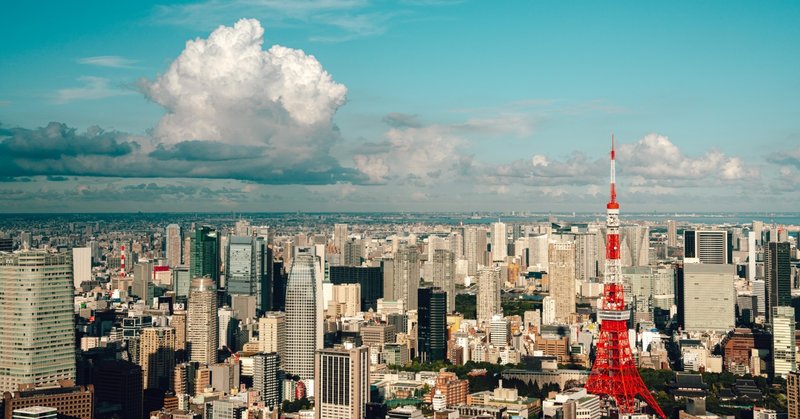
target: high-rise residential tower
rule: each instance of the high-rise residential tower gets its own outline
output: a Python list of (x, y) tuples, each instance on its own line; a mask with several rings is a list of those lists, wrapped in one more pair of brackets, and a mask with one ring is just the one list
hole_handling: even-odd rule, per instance
[(305, 381), (314, 379), (314, 351), (321, 347), (317, 331), (317, 326), (322, 320), (317, 299), (322, 297), (317, 292), (317, 263), (314, 248), (306, 247), (296, 247), (288, 277), (286, 292), (286, 326), (291, 338), (287, 339), (286, 352), (286, 368), (288, 373), (298, 376)]
[(433, 254), (433, 285), (447, 293), (447, 313), (452, 313), (455, 309), (455, 256), (452, 251), (441, 249), (436, 249)]
[(218, 326), (217, 294), (214, 280), (208, 277), (193, 278), (188, 304), (187, 329), (187, 342), (190, 361), (208, 365), (217, 363), (218, 333)]
[(677, 247), (677, 224), (675, 220), (667, 220), (667, 245), (670, 247)]
[(771, 353), (772, 351), (772, 371), (774, 376), (778, 377), (786, 378), (790, 371), (796, 371), (796, 350), (795, 327), (795, 317), (794, 308), (790, 306), (774, 306), (772, 310), (770, 323), (772, 338)]
[(502, 309), (500, 300), (501, 288), (499, 267), (483, 267), (478, 271), (477, 276), (478, 289), (476, 310), (478, 324), (489, 325), (493, 315), (502, 313)]
[(142, 329), (139, 342), (140, 346), (139, 358), (142, 369), (143, 383), (143, 389), (149, 389), (156, 388), (164, 390), (169, 389), (175, 364), (175, 329), (171, 327), (148, 327)]
[(412, 310), (417, 309), (417, 289), (419, 288), (420, 272), (419, 251), (414, 247), (410, 247), (406, 246), (401, 248), (395, 253), (393, 258), (386, 258), (383, 263), (384, 269), (384, 298), (392, 301), (405, 300), (407, 309)]
[(557, 242), (550, 243), (548, 256), (549, 264), (548, 272), (550, 295), (555, 299), (555, 321), (567, 324), (571, 314), (575, 312), (576, 308), (576, 288), (575, 265), (575, 246), (574, 242)]
[(504, 262), (507, 255), (507, 233), (506, 224), (499, 221), (491, 224), (491, 246), (492, 260), (496, 262)]
[(287, 340), (286, 319), (286, 314), (282, 312), (267, 312), (259, 320), (259, 352), (266, 353), (274, 352), (279, 355), (281, 363), (281, 368), (285, 368), (285, 364)]
[(52, 253), (40, 250), (25, 250), (14, 253), (0, 253), (0, 393), (17, 391), (19, 385), (43, 386), (56, 384), (62, 380), (74, 380), (76, 373), (72, 270), (69, 253)]
[(181, 227), (177, 224), (169, 224), (166, 228), (166, 253), (168, 266), (175, 267), (181, 264), (182, 241), (181, 232)]

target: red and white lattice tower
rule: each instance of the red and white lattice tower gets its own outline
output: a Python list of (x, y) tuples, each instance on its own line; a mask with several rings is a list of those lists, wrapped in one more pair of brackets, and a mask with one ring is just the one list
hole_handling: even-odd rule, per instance
[(124, 277), (126, 276), (125, 265), (125, 248), (124, 244), (121, 245), (120, 266), (120, 277)]
[(615, 176), (615, 154), (613, 136), (610, 158), (610, 200), (607, 207), (606, 259), (602, 305), (598, 313), (598, 320), (600, 324), (600, 330), (593, 367), (586, 385), (587, 392), (613, 399), (621, 414), (635, 413), (637, 395), (659, 416), (667, 418), (645, 385), (638, 371), (630, 345), (627, 324), (630, 314), (625, 307), (620, 257), (619, 204), (616, 199)]

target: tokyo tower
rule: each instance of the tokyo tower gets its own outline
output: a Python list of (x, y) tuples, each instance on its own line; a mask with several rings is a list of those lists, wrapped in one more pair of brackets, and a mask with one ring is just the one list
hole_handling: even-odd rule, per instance
[(602, 305), (598, 313), (598, 320), (601, 324), (595, 359), (586, 387), (589, 393), (613, 398), (620, 413), (624, 414), (635, 413), (637, 395), (654, 411), (663, 418), (667, 418), (645, 385), (638, 371), (630, 346), (627, 323), (630, 315), (625, 309), (623, 286), (621, 274), (619, 220), (619, 204), (616, 199), (615, 176), (615, 156), (613, 135), (610, 157), (610, 200), (607, 205), (606, 259)]

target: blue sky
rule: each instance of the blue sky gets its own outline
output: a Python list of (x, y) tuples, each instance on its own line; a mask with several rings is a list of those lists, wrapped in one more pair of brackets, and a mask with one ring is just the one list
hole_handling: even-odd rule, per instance
[[(620, 199), (632, 211), (796, 211), (800, 170), (800, 48), (800, 5), (796, 2), (529, 2), (324, 0), (320, 1), (250, 0), (167, 3), (130, 2), (110, 5), (106, 2), (6, 4), (8, 22), (0, 28), (0, 201), (4, 211), (91, 211), (208, 210), (212, 211), (331, 210), (602, 210), (607, 181), (606, 156), (611, 131), (619, 143)], [(206, 48), (194, 53), (186, 44), (192, 39)]]

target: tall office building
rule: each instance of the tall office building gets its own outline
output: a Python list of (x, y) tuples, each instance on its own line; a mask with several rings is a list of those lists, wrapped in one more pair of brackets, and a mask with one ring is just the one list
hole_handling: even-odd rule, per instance
[(430, 362), (443, 360), (446, 358), (447, 346), (447, 337), (446, 333), (447, 325), (446, 312), (447, 297), (446, 292), (437, 288), (425, 287), (418, 290), (418, 299), (419, 303), (418, 314), (418, 335), (417, 339), (418, 347), (418, 354), (421, 362)]
[(177, 224), (169, 224), (166, 228), (166, 253), (168, 266), (172, 268), (181, 264), (182, 243), (181, 230), (180, 226)]
[(171, 327), (148, 327), (142, 329), (139, 342), (140, 346), (139, 354), (143, 380), (143, 389), (149, 389), (156, 388), (164, 390), (169, 389), (175, 363), (175, 330)]
[(273, 279), (274, 277), (274, 268), (273, 251), (269, 246), (267, 237), (255, 237), (256, 264), (256, 275), (258, 280), (257, 289), (257, 311), (261, 313), (273, 310), (275, 287)]
[(576, 309), (576, 289), (575, 266), (575, 244), (572, 242), (562, 242), (558, 243), (550, 243), (548, 256), (549, 264), (548, 274), (550, 295), (555, 299), (555, 320), (558, 322), (568, 323), (571, 314), (575, 313)]
[(384, 297), (384, 289), (383, 274), (382, 267), (351, 266), (330, 266), (329, 273), (330, 282), (335, 285), (350, 284), (359, 284), (361, 297), (360, 310), (366, 312), (370, 310), (377, 311), (377, 300)]
[(556, 323), (556, 304), (555, 300), (552, 296), (548, 296), (543, 298), (542, 305), (542, 325), (550, 325)]
[(780, 306), (791, 306), (791, 287), (792, 289), (790, 246), (788, 242), (770, 242), (766, 244), (764, 255), (764, 265), (766, 288), (766, 308), (767, 322), (770, 322), (773, 308)]
[(403, 247), (395, 253), (393, 258), (387, 258), (383, 260), (384, 276), (384, 298), (393, 301), (402, 300), (406, 302), (406, 306), (408, 310), (417, 310), (417, 289), (419, 288), (420, 274), (420, 270), (419, 253), (415, 247)]
[(494, 315), (489, 328), (490, 334), (489, 342), (496, 347), (503, 347), (508, 345), (511, 333), (509, 323), (502, 315)]
[(231, 236), (228, 241), (225, 269), (226, 274), (225, 276), (226, 290), (229, 295), (256, 295), (258, 287), (257, 266), (258, 258), (256, 252), (257, 250), (255, 241), (253, 237), (237, 236)]
[(312, 380), (314, 376), (314, 351), (322, 345), (318, 340), (317, 326), (322, 320), (317, 299), (323, 296), (318, 295), (317, 282), (317, 263), (314, 248), (304, 247), (296, 247), (288, 277), (286, 295), (286, 326), (292, 338), (287, 339), (286, 352), (286, 368), (288, 373), (299, 376), (301, 380)]
[(687, 263), (683, 266), (682, 291), (684, 330), (689, 331), (715, 331), (725, 333), (735, 327), (735, 310), (736, 296), (733, 282), (735, 274), (734, 265), (722, 264), (709, 264)]
[(452, 313), (455, 309), (455, 256), (451, 251), (442, 249), (435, 249), (433, 256), (433, 285), (447, 293), (447, 313)]
[(217, 231), (211, 227), (206, 226), (197, 227), (191, 240), (190, 273), (191, 278), (206, 277), (210, 277), (213, 281), (215, 286), (219, 286), (220, 272), (220, 238)]
[(217, 341), (218, 349), (228, 348), (235, 351), (234, 338), (235, 329), (238, 329), (235, 317), (236, 317), (232, 308), (228, 306), (222, 306), (217, 311), (218, 339)]
[(493, 315), (502, 313), (501, 300), (501, 293), (500, 272), (498, 267), (484, 267), (479, 270), (477, 274), (477, 279), (478, 287), (476, 311), (478, 324), (489, 325)]
[(752, 231), (754, 232), (756, 241), (757, 241), (757, 245), (759, 245), (763, 244), (763, 231), (764, 225), (762, 221), (753, 221), (752, 224)]
[(341, 256), (342, 258), (342, 265), (347, 266), (360, 266), (364, 255), (364, 242), (360, 239), (353, 238), (345, 241), (343, 251)]
[(344, 252), (345, 242), (347, 241), (349, 233), (348, 230), (349, 229), (347, 224), (334, 224), (334, 234), (333, 241), (335, 253), (338, 254), (337, 258), (335, 265), (340, 265), (344, 264)]
[(92, 279), (92, 263), (91, 248), (87, 247), (81, 247), (79, 248), (73, 248), (72, 251), (73, 277), (73, 284), (75, 288), (80, 288), (81, 283), (91, 281)]
[(492, 237), (491, 245), (492, 261), (497, 262), (504, 262), (507, 255), (507, 233), (506, 224), (499, 221), (491, 224), (491, 239)]
[(280, 368), (285, 368), (286, 348), (287, 339), (286, 320), (286, 314), (282, 312), (267, 312), (259, 320), (259, 352), (265, 353), (269, 353), (273, 352), (278, 354), (281, 362)]
[(467, 261), (468, 269), (468, 275), (472, 276), (477, 274), (479, 266), (487, 266), (486, 256), (487, 244), (486, 231), (481, 227), (469, 226), (471, 227), (464, 227), (464, 238), (463, 242), (464, 250), (464, 255)]
[(771, 352), (773, 361), (772, 368), (773, 375), (786, 378), (790, 371), (796, 371), (796, 354), (795, 323), (794, 308), (790, 306), (773, 306), (771, 312), (771, 320), (770, 324), (771, 328), (772, 338)]
[(144, 260), (146, 261), (141, 261), (134, 265), (134, 278), (130, 288), (133, 295), (137, 296), (148, 304), (150, 304), (154, 295), (153, 275), (154, 271), (153, 262)]
[(363, 346), (358, 348), (348, 347), (323, 349), (316, 352), (315, 407), (315, 419), (325, 419), (360, 418), (365, 417), (366, 404), (370, 402), (370, 364), (368, 347)]
[(76, 372), (72, 269), (69, 253), (52, 253), (40, 250), (25, 250), (15, 253), (0, 253), (0, 393), (17, 391), (19, 385), (43, 386), (56, 384), (61, 380), (74, 380)]
[(572, 235), (572, 239), (575, 244), (575, 264), (576, 270), (575, 274), (577, 279), (587, 282), (593, 279), (598, 278), (599, 274), (600, 249), (598, 247), (597, 233), (577, 233)]
[(268, 353), (259, 353), (252, 356), (253, 362), (253, 389), (259, 392), (260, 400), (264, 402), (269, 408), (274, 408), (280, 405), (282, 401), (281, 392), (284, 374), (280, 367), (280, 356), (274, 352)]
[(620, 227), (621, 239), (621, 260), (622, 266), (649, 266), (649, 228), (645, 226), (636, 226), (628, 226)]
[(721, 230), (684, 230), (684, 260), (687, 262), (698, 262), (704, 264), (727, 264), (731, 263), (732, 248), (730, 237), (730, 232)]
[(218, 326), (217, 294), (214, 279), (207, 277), (200, 277), (192, 280), (192, 289), (189, 297), (187, 323), (187, 341), (189, 355), (191, 361), (207, 365), (217, 363), (218, 333)]
[(142, 370), (140, 366), (130, 362), (121, 360), (103, 360), (96, 363), (92, 369), (92, 382), (94, 386), (96, 403), (107, 409), (109, 405), (115, 407), (113, 412), (106, 411), (110, 417), (113, 415), (122, 419), (142, 419), (143, 407), (143, 383)]
[(677, 247), (677, 224), (675, 220), (667, 220), (667, 245), (670, 247)]

